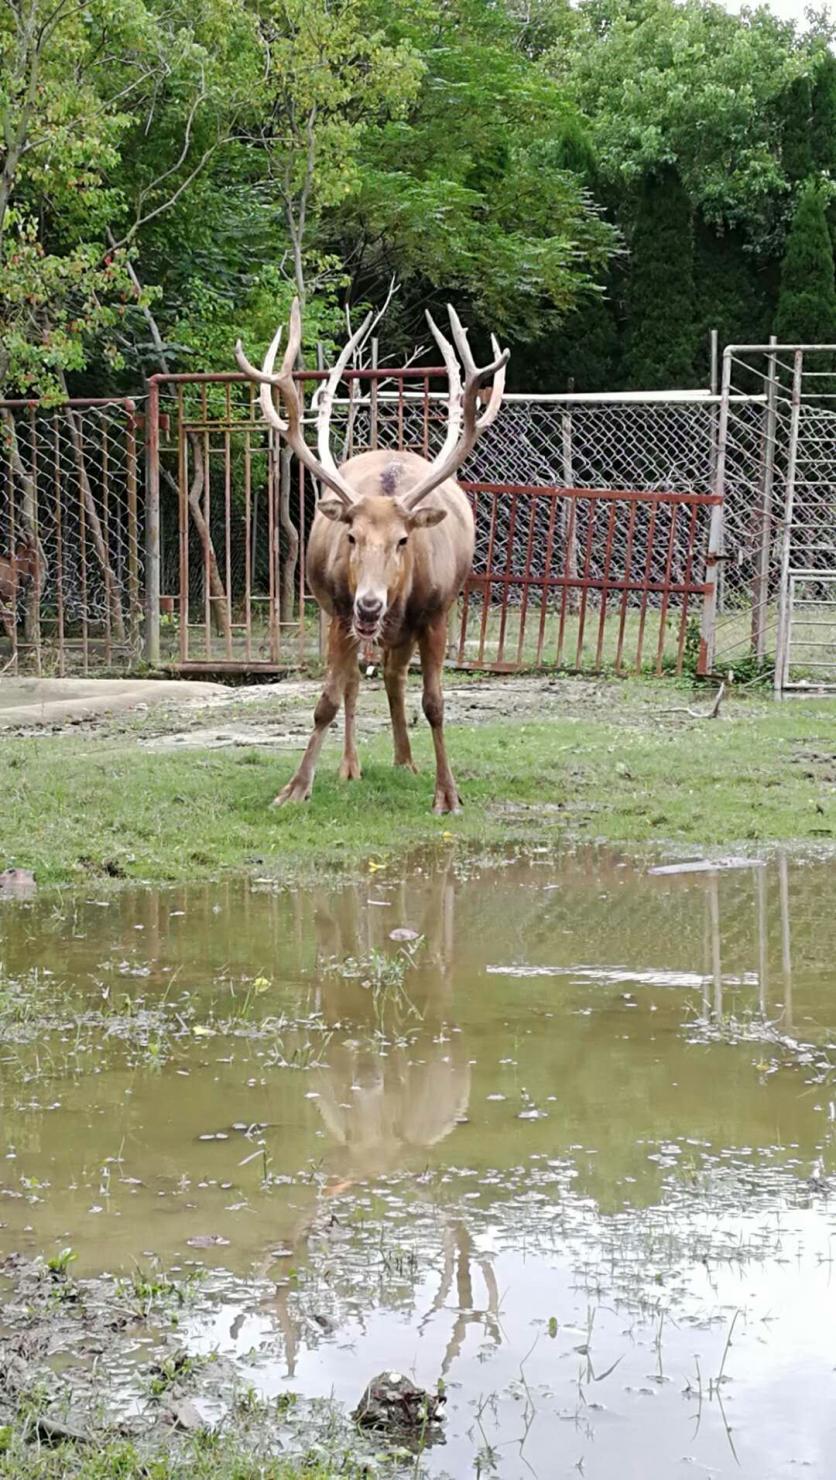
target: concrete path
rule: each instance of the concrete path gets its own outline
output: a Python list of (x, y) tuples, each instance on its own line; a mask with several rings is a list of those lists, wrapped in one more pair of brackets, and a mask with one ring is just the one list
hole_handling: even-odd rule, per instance
[(228, 701), (231, 691), (222, 684), (194, 681), (18, 678), (0, 678), (0, 730), (9, 728), (50, 727), (92, 719), (104, 715), (164, 703), (187, 707), (196, 703), (204, 706), (213, 701)]

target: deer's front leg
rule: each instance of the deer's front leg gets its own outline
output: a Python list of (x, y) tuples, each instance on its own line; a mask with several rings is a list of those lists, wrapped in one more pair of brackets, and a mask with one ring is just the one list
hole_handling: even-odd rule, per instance
[(423, 678), (423, 710), (431, 728), (436, 758), (436, 784), (433, 811), (440, 814), (461, 812), (461, 804), (456, 785), (447, 759), (443, 728), (444, 702), (441, 679), (446, 648), (447, 616), (443, 612), (424, 632), (419, 641)]
[(387, 649), (384, 655), (384, 679), (389, 706), (394, 746), (394, 765), (415, 772), (405, 714), (405, 692), (407, 673), (415, 642), (411, 639), (399, 647)]
[(336, 715), (347, 687), (352, 682), (357, 665), (357, 641), (339, 625), (338, 619), (333, 618), (329, 629), (328, 668), (324, 686), (314, 712), (314, 729), (296, 773), (275, 799), (274, 805), (281, 806), (288, 802), (308, 801), (311, 795), (319, 754), (327, 731)]

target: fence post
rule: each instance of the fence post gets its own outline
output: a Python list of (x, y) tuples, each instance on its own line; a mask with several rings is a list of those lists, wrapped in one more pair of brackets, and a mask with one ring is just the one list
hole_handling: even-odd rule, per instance
[[(572, 516), (573, 510), (573, 500), (566, 498), (562, 501), (561, 516), (561, 535), (564, 547), (564, 571), (568, 580), (576, 580), (578, 575), (576, 521)], [(573, 443), (573, 423), (571, 406), (567, 406), (561, 413), (562, 447), (562, 467), (563, 483), (565, 488), (574, 488)], [(571, 613), (577, 611), (579, 602), (579, 593), (576, 587), (568, 588), (566, 605)]]
[(791, 410), (790, 429), (785, 492), (778, 616), (774, 686), (776, 694), (780, 696), (787, 678), (788, 640), (790, 613), (789, 573), (791, 561), (792, 530), (803, 373), (803, 349), (795, 349)]
[(697, 671), (703, 677), (711, 672), (714, 662), (716, 635), (718, 567), (722, 556), (724, 529), (724, 490), (726, 450), (728, 431), (729, 398), (731, 379), (731, 347), (724, 350), (720, 415), (716, 443), (716, 456), (712, 491), (719, 500), (712, 508), (705, 576), (707, 588), (704, 599), (701, 626), (700, 647)]
[[(775, 447), (777, 423), (777, 382), (776, 375), (777, 355), (773, 352), (767, 356), (767, 398), (765, 416), (763, 478), (761, 492), (759, 543), (756, 572), (753, 580), (752, 599), (752, 626), (751, 647), (760, 660), (765, 655), (767, 619), (767, 607), (769, 595), (769, 576), (775, 461)], [(778, 338), (774, 334), (770, 336), (770, 344), (775, 345)]]
[[(371, 380), (369, 395), (370, 409), (370, 430), (369, 445), (370, 449), (378, 449), (378, 399), (379, 387), (376, 375)], [(379, 363), (379, 340), (376, 335), (371, 341), (371, 368), (376, 371)]]
[[(149, 666), (158, 666), (160, 661), (160, 547), (159, 384), (154, 376), (148, 382), (149, 390), (147, 408), (146, 443), (146, 552), (144, 657)], [(183, 611), (179, 615), (182, 622)]]

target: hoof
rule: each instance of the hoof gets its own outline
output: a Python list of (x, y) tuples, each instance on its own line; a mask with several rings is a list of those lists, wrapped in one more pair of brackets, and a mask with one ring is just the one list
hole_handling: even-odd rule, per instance
[(400, 761), (396, 760), (393, 764), (395, 769), (401, 769), (409, 772), (414, 775), (420, 774), (417, 765), (410, 759), (408, 760)]
[(310, 798), (313, 783), (307, 784), (294, 780), (285, 787), (276, 797), (271, 805), (275, 807), (281, 807), (290, 802), (297, 803), (307, 802)]
[(455, 815), (460, 814), (463, 810), (460, 797), (455, 792), (451, 795), (445, 794), (436, 797), (432, 810), (435, 815)]
[(344, 759), (341, 764), (339, 772), (339, 776), (341, 780), (350, 781), (357, 781), (362, 779), (362, 772), (360, 764), (357, 759), (349, 760)]

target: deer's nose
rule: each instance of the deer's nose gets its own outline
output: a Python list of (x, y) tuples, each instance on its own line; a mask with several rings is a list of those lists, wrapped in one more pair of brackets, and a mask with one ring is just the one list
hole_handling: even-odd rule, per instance
[(357, 613), (362, 619), (370, 622), (379, 617), (382, 611), (383, 605), (382, 601), (377, 597), (373, 595), (363, 595), (358, 598), (356, 605)]

